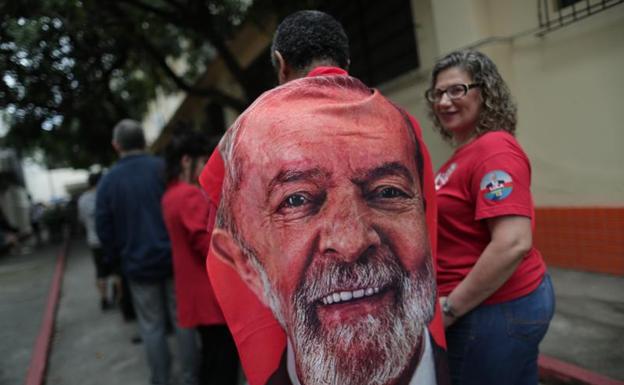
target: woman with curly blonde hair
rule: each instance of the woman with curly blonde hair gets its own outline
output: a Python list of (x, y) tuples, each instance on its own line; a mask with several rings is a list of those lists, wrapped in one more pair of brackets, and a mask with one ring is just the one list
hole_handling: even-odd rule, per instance
[(529, 160), (514, 136), (516, 125), (516, 108), (508, 88), (491, 59), (478, 51), (464, 50), (453, 52), (438, 60), (433, 69), (430, 89), (426, 93), (432, 119), (441, 136), (455, 147), (455, 152), (440, 169), (435, 178), (438, 206), (438, 283), (447, 337), (449, 361), (453, 384), (502, 384), (537, 385), (537, 368), (538, 346), (546, 332), (554, 311), (554, 296), (551, 282), (540, 252), (533, 246), (534, 208), (530, 188), (531, 171)]

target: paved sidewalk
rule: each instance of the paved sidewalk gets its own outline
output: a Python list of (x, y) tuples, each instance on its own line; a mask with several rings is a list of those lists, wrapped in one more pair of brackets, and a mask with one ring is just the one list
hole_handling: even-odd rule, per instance
[(542, 353), (617, 380), (624, 380), (624, 277), (554, 268), (550, 268), (556, 296), (556, 313), (549, 330), (540, 347)]
[(99, 297), (95, 284), (95, 270), (90, 251), (84, 242), (73, 240), (69, 247), (59, 306), (56, 319), (55, 334), (49, 358), (46, 385), (90, 385), (109, 384), (142, 385), (148, 384), (149, 375), (142, 344), (135, 345), (131, 343), (131, 338), (138, 332), (136, 323), (125, 323), (120, 312), (116, 309), (102, 312), (100, 308)]
[[(139, 333), (137, 322), (125, 323), (118, 309), (101, 312), (99, 298), (95, 283), (95, 272), (90, 251), (84, 242), (77, 240), (72, 240), (68, 254), (55, 330), (56, 330), (49, 361), (46, 385), (107, 385), (111, 384), (134, 385), (147, 385), (149, 381), (149, 372), (143, 344), (131, 344), (131, 338)], [(170, 350), (172, 357), (172, 385), (177, 385), (181, 378), (174, 335), (169, 338)]]
[(46, 304), (47, 294), (50, 286), (57, 257), (61, 249), (61, 245), (51, 245), (34, 250), (30, 253), (25, 255), (17, 254), (0, 256), (0, 384), (4, 385), (23, 384), (29, 365), (34, 344), (39, 332)]

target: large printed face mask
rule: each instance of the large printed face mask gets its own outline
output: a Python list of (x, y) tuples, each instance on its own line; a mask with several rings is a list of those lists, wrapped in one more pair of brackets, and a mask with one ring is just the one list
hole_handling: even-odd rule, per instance
[[(304, 79), (302, 84), (291, 84), (255, 104), (236, 126), (225, 149), (226, 170), (237, 175), (226, 182), (222, 211), (228, 211), (233, 224), (227, 234), (236, 247), (219, 247), (230, 252), (225, 257), (234, 263), (243, 277), (271, 308), (286, 330), (293, 347), (299, 378), (306, 384), (387, 384), (401, 376), (420, 355), (423, 332), (433, 314), (435, 288), (417, 157), (418, 147), (410, 128), (399, 111), (377, 93), (347, 84), (327, 84), (312, 91)], [(220, 244), (223, 238), (219, 235), (213, 240)]]

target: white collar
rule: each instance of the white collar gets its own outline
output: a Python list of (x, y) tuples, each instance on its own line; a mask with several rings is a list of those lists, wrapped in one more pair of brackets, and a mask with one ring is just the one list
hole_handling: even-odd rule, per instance
[[(420, 361), (408, 385), (435, 385), (436, 381), (434, 359), (428, 330), (426, 327), (423, 334), (423, 338), (425, 345), (424, 351)], [(287, 350), (287, 370), (290, 381), (294, 385), (301, 385), (297, 377), (295, 363), (294, 354), (290, 339), (288, 339)]]

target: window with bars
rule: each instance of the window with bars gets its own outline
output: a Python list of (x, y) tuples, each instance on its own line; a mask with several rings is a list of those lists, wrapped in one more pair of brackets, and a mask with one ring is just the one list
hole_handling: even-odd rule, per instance
[(624, 0), (538, 0), (538, 13), (539, 25), (542, 30), (539, 34), (542, 35), (590, 16), (608, 9), (619, 4), (624, 3)]

